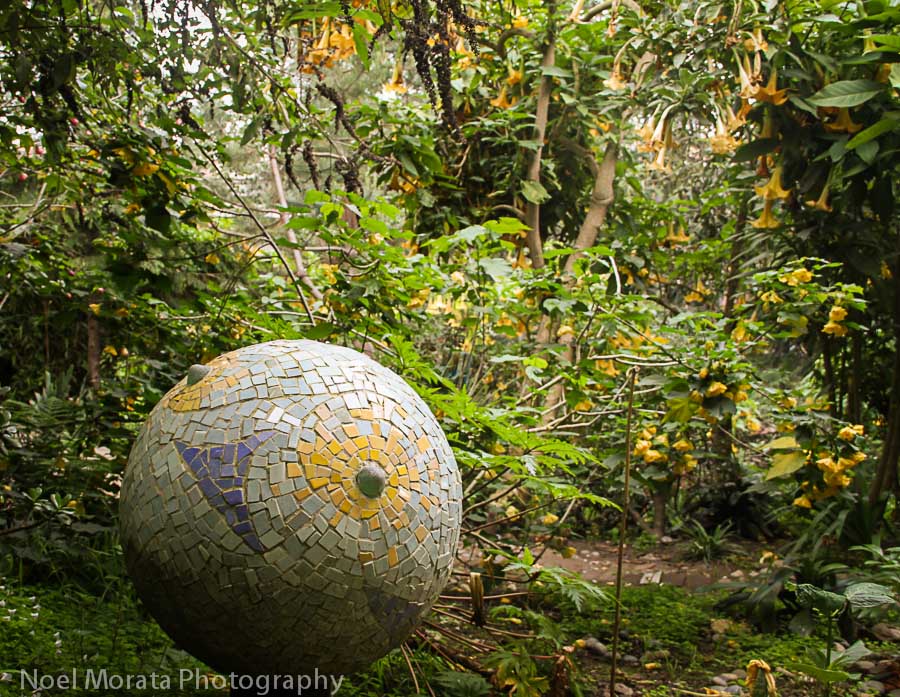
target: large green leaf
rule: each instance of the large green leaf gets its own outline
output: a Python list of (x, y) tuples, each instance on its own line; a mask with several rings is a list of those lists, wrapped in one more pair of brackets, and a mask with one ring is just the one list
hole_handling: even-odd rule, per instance
[(832, 83), (826, 86), (807, 100), (816, 106), (827, 107), (850, 107), (860, 105), (878, 94), (886, 88), (884, 84), (868, 80), (845, 80)]
[(550, 195), (545, 188), (540, 182), (528, 180), (524, 182), (522, 186), (522, 194), (526, 200), (534, 204), (541, 204), (550, 199)]
[(823, 683), (832, 683), (846, 681), (851, 677), (851, 674), (841, 670), (826, 669), (807, 662), (788, 662), (784, 665), (791, 670), (801, 672)]
[(894, 602), (894, 599), (889, 589), (881, 585), (867, 582), (853, 584), (845, 590), (844, 594), (847, 599), (854, 608), (861, 608), (876, 607)]
[(786, 452), (780, 452), (773, 455), (772, 461), (772, 465), (765, 475), (767, 480), (788, 475), (802, 468), (806, 462), (806, 454), (800, 450)]
[(896, 51), (900, 51), (900, 35), (892, 34), (878, 34), (869, 36), (868, 38), (878, 44), (880, 44)]
[(810, 584), (799, 584), (796, 590), (797, 602), (802, 606), (817, 610), (826, 614), (834, 616), (845, 607), (847, 600), (844, 596), (831, 592)]
[(887, 132), (894, 130), (900, 123), (900, 115), (893, 117), (887, 117), (883, 118), (874, 124), (856, 134), (846, 145), (846, 150), (851, 150), (870, 141)]

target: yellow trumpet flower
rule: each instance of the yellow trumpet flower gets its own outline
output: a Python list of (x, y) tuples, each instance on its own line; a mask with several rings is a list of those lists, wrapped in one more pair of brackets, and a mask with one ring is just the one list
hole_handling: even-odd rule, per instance
[(780, 199), (785, 199), (789, 197), (791, 189), (784, 190), (781, 183), (782, 166), (780, 165), (775, 167), (768, 182), (764, 186), (754, 186), (755, 193), (765, 200)]
[(775, 105), (781, 105), (787, 101), (787, 89), (777, 89), (777, 69), (773, 66), (770, 74), (768, 84), (764, 87), (758, 87), (754, 95), (757, 100)]
[(774, 199), (765, 199), (763, 210), (759, 218), (751, 223), (751, 226), (758, 229), (773, 229), (779, 227), (780, 223), (776, 217), (773, 214), (772, 210)]
[(494, 99), (490, 100), (490, 104), (495, 107), (502, 109), (512, 108), (517, 102), (517, 97), (508, 98), (507, 93), (507, 85), (502, 85), (500, 94)]
[(805, 202), (806, 205), (818, 210), (825, 212), (832, 212), (832, 207), (828, 201), (829, 191), (829, 186), (825, 185), (816, 201), (809, 200)]
[(863, 125), (853, 122), (851, 117), (847, 108), (840, 108), (835, 120), (824, 125), (826, 131), (836, 133), (840, 132), (852, 134), (857, 132), (863, 128)]

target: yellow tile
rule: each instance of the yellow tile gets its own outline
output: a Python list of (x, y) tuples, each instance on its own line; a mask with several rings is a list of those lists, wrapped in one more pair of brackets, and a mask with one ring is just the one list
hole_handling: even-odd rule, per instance
[(309, 484), (313, 489), (317, 489), (324, 486), (328, 483), (328, 477), (316, 477), (309, 480)]
[(391, 547), (388, 551), (388, 556), (389, 566), (392, 567), (396, 566), (398, 563), (398, 555), (395, 547)]
[(271, 490), (275, 496), (280, 496), (280, 486), (277, 484), (272, 484), (270, 488), (271, 488)]
[(329, 525), (333, 528), (337, 526), (343, 516), (343, 512), (337, 511), (329, 522)]
[(371, 562), (375, 558), (371, 552), (359, 552), (358, 556), (358, 560), (363, 564)]
[(303, 489), (293, 492), (294, 498), (299, 502), (301, 502), (307, 498), (308, 496), (312, 494), (312, 490), (308, 488)]
[(292, 478), (299, 477), (303, 474), (299, 464), (295, 462), (288, 462), (287, 465), (287, 475)]
[(370, 519), (368, 526), (370, 531), (380, 530), (380, 521), (378, 517), (373, 517), (375, 518)]
[(415, 535), (417, 539), (420, 543), (424, 540), (428, 533), (427, 529), (421, 525), (415, 530)]
[(416, 443), (418, 448), (421, 453), (427, 451), (430, 446), (430, 442), (427, 436), (421, 436)]

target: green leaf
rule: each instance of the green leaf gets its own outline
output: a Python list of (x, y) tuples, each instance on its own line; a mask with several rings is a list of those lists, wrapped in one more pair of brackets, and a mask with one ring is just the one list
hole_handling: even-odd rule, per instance
[(886, 46), (895, 51), (900, 51), (900, 35), (890, 34), (878, 34), (867, 37), (876, 43)]
[(777, 438), (765, 446), (768, 449), (789, 449), (794, 450), (798, 448), (799, 444), (793, 436), (783, 436), (778, 438)]
[(851, 677), (851, 674), (841, 670), (833, 670), (819, 667), (807, 662), (786, 662), (785, 665), (790, 670), (801, 672), (823, 683), (830, 683), (846, 681)]
[(319, 340), (327, 338), (339, 330), (338, 326), (332, 323), (326, 322), (321, 322), (312, 327), (304, 330), (304, 338), (315, 340)]
[(262, 123), (263, 119), (259, 117), (252, 119), (244, 131), (240, 143), (243, 146), (250, 142), (257, 134)]
[(368, 47), (370, 36), (368, 32), (362, 24), (354, 23), (352, 33), (357, 55), (358, 55), (365, 69), (368, 70), (370, 66), (370, 60)]
[(788, 475), (802, 468), (806, 461), (806, 455), (803, 451), (797, 450), (792, 452), (776, 453), (772, 459), (772, 465), (766, 474), (765, 479), (767, 480)]
[(833, 616), (840, 612), (845, 607), (847, 600), (844, 596), (836, 594), (818, 587), (811, 584), (798, 584), (796, 591), (797, 602), (801, 605), (824, 613)]
[(843, 593), (846, 598), (855, 609), (859, 608), (876, 607), (894, 602), (894, 599), (889, 589), (884, 586), (874, 583), (864, 582), (849, 586)]
[(488, 258), (479, 260), (478, 264), (492, 279), (496, 281), (509, 276), (512, 271), (510, 263), (506, 259), (500, 258)]
[(829, 107), (850, 107), (859, 105), (867, 101), (884, 90), (885, 85), (869, 80), (845, 80), (832, 83), (826, 86), (807, 100), (816, 106)]
[(874, 124), (856, 134), (846, 145), (846, 150), (852, 150), (863, 144), (868, 142), (887, 132), (894, 130), (900, 123), (900, 118), (894, 117), (885, 117)]
[(670, 397), (667, 401), (668, 410), (664, 418), (664, 422), (669, 422), (674, 421), (680, 423), (685, 423), (690, 420), (695, 412), (697, 407), (696, 403), (692, 401), (689, 394), (677, 395), (679, 396)]
[(550, 195), (540, 182), (532, 181), (524, 181), (521, 190), (525, 199), (534, 204), (539, 205), (550, 199)]
[(557, 66), (543, 66), (541, 69), (541, 74), (545, 76), (550, 76), (563, 78), (568, 77), (572, 77), (573, 73), (570, 71)]
[(509, 217), (502, 217), (497, 220), (486, 221), (485, 225), (489, 230), (498, 235), (504, 235), (513, 234), (530, 228), (517, 218)]
[(343, 13), (340, 2), (314, 2), (300, 5), (286, 15), (284, 22), (287, 27), (299, 20), (323, 17), (334, 17), (339, 16)]

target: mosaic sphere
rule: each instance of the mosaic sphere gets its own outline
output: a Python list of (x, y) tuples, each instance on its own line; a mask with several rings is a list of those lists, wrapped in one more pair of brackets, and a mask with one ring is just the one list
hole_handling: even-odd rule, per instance
[(269, 342), (240, 349), (195, 367), (158, 403), (143, 426), (131, 452), (122, 487), (120, 518), (121, 538), (128, 570), (141, 598), (166, 632), (183, 648), (223, 673), (295, 675), (314, 672), (344, 674), (360, 669), (403, 642), (436, 599), (449, 576), (459, 534), (462, 492), (458, 470), (449, 443), (425, 403), (401, 377), (355, 350), (306, 340)]

